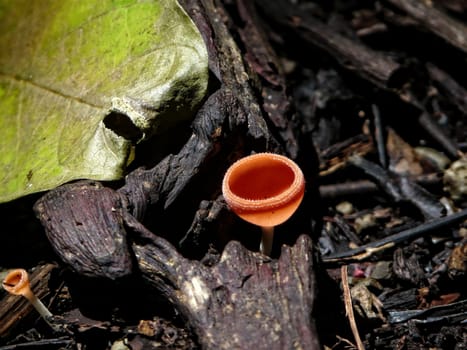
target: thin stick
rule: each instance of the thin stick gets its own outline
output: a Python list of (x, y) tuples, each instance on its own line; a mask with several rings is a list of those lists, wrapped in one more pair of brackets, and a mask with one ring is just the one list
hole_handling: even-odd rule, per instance
[(417, 226), (400, 232), (383, 238), (377, 241), (372, 242), (354, 249), (338, 253), (332, 254), (322, 258), (323, 262), (328, 264), (333, 263), (355, 261), (361, 261), (369, 257), (375, 253), (380, 252), (393, 247), (405, 241), (415, 239), (438, 229), (455, 224), (467, 218), (467, 208), (456, 213), (441, 218), (428, 221)]
[(374, 119), (374, 132), (380, 165), (387, 170), (386, 140), (385, 139), (383, 122), (379, 108), (374, 104), (371, 105), (372, 112)]
[(341, 275), (343, 290), (344, 299), (346, 314), (349, 320), (350, 325), (356, 344), (358, 350), (365, 350), (364, 346), (360, 338), (353, 311), (352, 299), (347, 276), (348, 276), (347, 265), (341, 267)]
[(262, 231), (262, 236), (260, 246), (260, 252), (265, 255), (270, 256), (271, 254), (273, 241), (274, 231), (274, 227), (261, 227)]

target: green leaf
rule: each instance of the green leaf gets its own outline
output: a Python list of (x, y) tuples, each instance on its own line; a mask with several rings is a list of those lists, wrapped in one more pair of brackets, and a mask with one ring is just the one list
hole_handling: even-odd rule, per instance
[(46, 190), (75, 179), (115, 180), (123, 176), (132, 147), (132, 141), (139, 141), (161, 132), (181, 121), (191, 117), (206, 93), (208, 73), (206, 48), (199, 33), (191, 20), (175, 0), (60, 0), (31, 1), (27, 0), (0, 0), (0, 203), (31, 193)]

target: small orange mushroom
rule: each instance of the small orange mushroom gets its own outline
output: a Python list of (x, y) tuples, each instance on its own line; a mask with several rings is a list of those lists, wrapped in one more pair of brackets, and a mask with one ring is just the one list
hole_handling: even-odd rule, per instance
[(267, 256), (271, 254), (274, 231), (274, 227), (286, 221), (296, 210), (304, 197), (305, 181), (302, 171), (295, 162), (284, 156), (271, 153), (259, 153), (242, 158), (231, 165), (224, 176), (222, 187), (223, 196), (231, 210), (241, 218), (262, 228), (262, 236), (260, 251)]
[(7, 274), (2, 283), (4, 289), (10, 293), (14, 295), (20, 295), (26, 298), (35, 308), (44, 319), (50, 324), (48, 320), (50, 318), (53, 316), (52, 314), (45, 306), (35, 295), (32, 291), (30, 287), (29, 279), (27, 271), (23, 269), (14, 269)]

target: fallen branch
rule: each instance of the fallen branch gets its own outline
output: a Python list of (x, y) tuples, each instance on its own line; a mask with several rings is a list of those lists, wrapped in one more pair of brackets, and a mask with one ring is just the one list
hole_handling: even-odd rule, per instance
[(261, 254), (249, 251), (237, 242), (231, 241), (225, 248), (218, 262), (209, 268), (198, 261), (184, 259), (167, 241), (154, 236), (134, 219), (132, 228), (140, 238), (135, 238), (132, 246), (140, 270), (144, 278), (148, 281), (176, 307), (196, 334), (202, 349), (320, 349), (312, 316), (315, 293), (315, 285), (311, 239), (306, 235), (301, 236), (293, 247), (283, 246), (280, 258), (275, 261)]

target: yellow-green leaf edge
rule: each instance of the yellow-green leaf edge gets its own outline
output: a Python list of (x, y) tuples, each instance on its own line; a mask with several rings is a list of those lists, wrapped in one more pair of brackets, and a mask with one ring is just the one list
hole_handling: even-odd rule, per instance
[(132, 145), (129, 141), (104, 126), (103, 119), (109, 112), (128, 102), (146, 106), (153, 112), (150, 118), (143, 113), (130, 113), (129, 117), (145, 138), (191, 116), (206, 94), (208, 74), (206, 49), (199, 33), (191, 20), (175, 0), (60, 0), (0, 0), (0, 202), (5, 202), (32, 193), (47, 190), (69, 181), (79, 179), (114, 180), (123, 177)]

